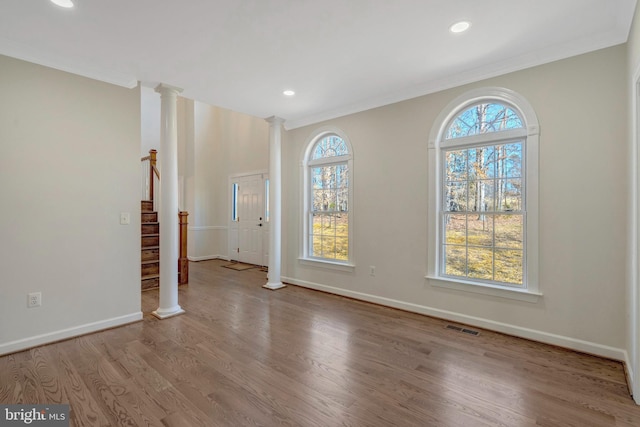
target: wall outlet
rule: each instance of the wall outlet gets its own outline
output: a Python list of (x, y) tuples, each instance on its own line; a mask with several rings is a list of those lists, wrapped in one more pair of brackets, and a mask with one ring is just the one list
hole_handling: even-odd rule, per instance
[(375, 276), (375, 268), (377, 267), (373, 266), (369, 266), (370, 270), (370, 276)]
[(28, 298), (27, 307), (30, 308), (37, 307), (41, 306), (41, 302), (42, 298), (41, 292), (34, 292), (28, 294)]

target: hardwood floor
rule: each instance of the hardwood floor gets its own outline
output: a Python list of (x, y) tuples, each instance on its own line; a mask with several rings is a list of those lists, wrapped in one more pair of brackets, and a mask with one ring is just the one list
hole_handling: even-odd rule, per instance
[[(222, 267), (224, 261), (191, 262), (190, 285), (179, 288), (180, 302), (187, 314), (161, 321), (147, 314), (142, 322), (41, 347), (0, 358), (0, 403), (71, 403), (71, 425), (80, 426), (394, 426), (640, 426), (640, 408), (630, 399), (621, 363), (486, 331), (474, 336), (446, 328), (448, 322), (292, 286), (274, 292), (262, 289), (267, 274), (259, 270), (235, 271)], [(157, 309), (158, 290), (143, 292), (142, 301), (144, 313)]]

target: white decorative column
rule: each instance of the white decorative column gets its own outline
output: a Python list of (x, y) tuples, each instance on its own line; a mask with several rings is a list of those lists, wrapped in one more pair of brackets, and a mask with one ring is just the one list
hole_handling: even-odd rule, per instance
[(281, 177), (282, 173), (281, 160), (281, 128), (284, 120), (274, 116), (265, 120), (270, 124), (269, 141), (269, 181), (270, 233), (269, 246), (268, 282), (262, 287), (272, 290), (280, 289), (286, 286), (281, 281), (281, 225), (282, 221), (281, 210)]
[(155, 90), (161, 95), (161, 137), (159, 154), (160, 160), (160, 198), (159, 211), (160, 233), (160, 273), (159, 308), (151, 314), (161, 319), (185, 313), (178, 303), (178, 286), (177, 267), (179, 255), (178, 250), (178, 176), (177, 123), (177, 95), (183, 90), (160, 83)]

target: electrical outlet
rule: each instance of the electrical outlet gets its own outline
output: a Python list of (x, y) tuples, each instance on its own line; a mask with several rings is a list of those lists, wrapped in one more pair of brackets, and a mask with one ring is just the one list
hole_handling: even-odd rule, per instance
[(370, 276), (375, 276), (375, 268), (377, 267), (373, 266), (369, 266), (370, 270)]
[(28, 300), (27, 307), (30, 308), (37, 307), (41, 306), (41, 299), (42, 297), (41, 292), (34, 292), (28, 294)]

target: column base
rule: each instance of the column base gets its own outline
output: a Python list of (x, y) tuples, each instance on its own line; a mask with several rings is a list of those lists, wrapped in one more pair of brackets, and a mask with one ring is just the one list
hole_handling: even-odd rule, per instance
[(271, 290), (277, 290), (286, 287), (286, 285), (281, 282), (272, 283), (270, 282), (262, 286), (263, 288)]
[(178, 305), (170, 309), (158, 309), (152, 312), (151, 314), (157, 318), (160, 319), (164, 319), (175, 316), (185, 313), (185, 310), (184, 310)]

